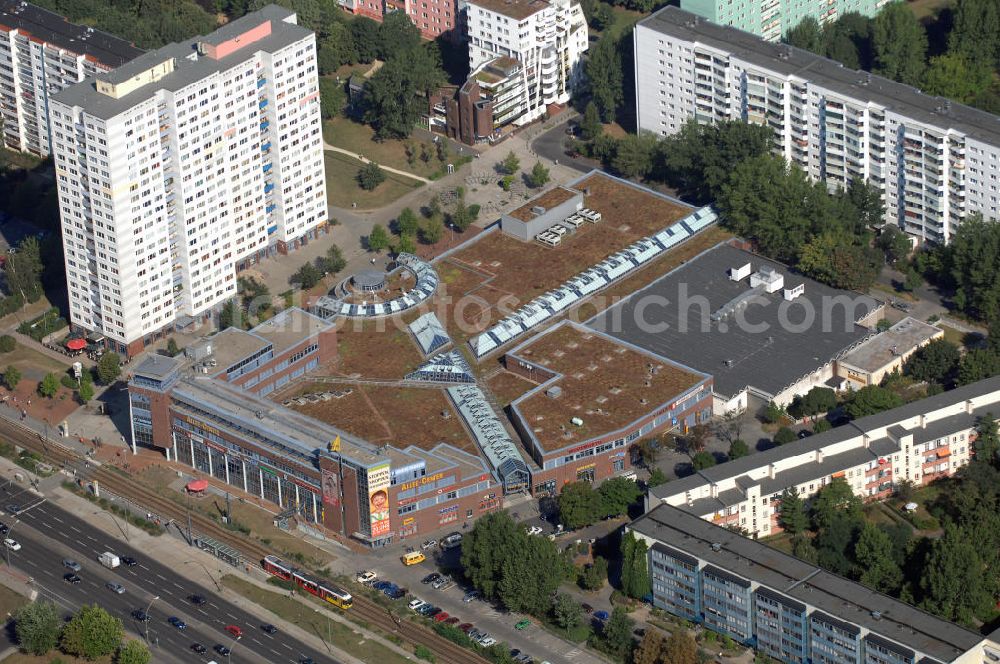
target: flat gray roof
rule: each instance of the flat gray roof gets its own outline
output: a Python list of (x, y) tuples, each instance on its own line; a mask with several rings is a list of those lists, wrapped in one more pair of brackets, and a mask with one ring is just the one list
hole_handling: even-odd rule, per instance
[[(980, 634), (941, 619), (907, 604), (815, 566), (669, 505), (660, 505), (632, 523), (628, 528), (745, 579), (764, 586), (846, 622), (862, 627), (900, 646), (914, 648), (943, 662), (951, 662), (983, 640)], [(718, 551), (712, 550), (715, 543), (721, 545)], [(875, 619), (873, 611), (881, 616)]]
[(916, 88), (861, 71), (850, 69), (837, 62), (788, 45), (773, 43), (733, 27), (717, 25), (674, 6), (668, 6), (638, 23), (643, 27), (684, 40), (701, 43), (728, 53), (742, 60), (778, 73), (813, 82), (833, 92), (862, 101), (868, 101), (920, 122), (944, 129), (953, 128), (992, 145), (1000, 145), (1000, 116), (955, 103), (940, 97), (926, 95)]
[(157, 380), (161, 380), (177, 370), (184, 364), (183, 356), (179, 357), (171, 357), (153, 353), (148, 355), (137, 365), (133, 371), (134, 374), (139, 375)]
[(332, 327), (331, 323), (298, 307), (292, 307), (281, 312), (250, 330), (250, 334), (265, 340), (273, 346), (274, 354), (278, 355), (310, 338)]
[[(214, 43), (218, 32), (205, 36), (200, 36), (178, 43), (172, 43), (154, 51), (147, 52), (115, 70), (86, 80), (66, 88), (53, 97), (56, 101), (71, 106), (78, 106), (92, 116), (107, 120), (116, 116), (151, 97), (159, 90), (177, 91), (214, 73), (230, 69), (260, 51), (273, 52), (308, 37), (312, 32), (306, 28), (284, 21), (295, 13), (274, 5), (268, 5), (235, 21), (222, 28), (229, 39), (265, 21), (271, 21), (271, 34), (218, 60), (197, 54), (198, 44), (202, 42)], [(174, 60), (174, 71), (155, 82), (140, 87), (117, 99), (96, 91), (95, 80), (102, 80), (112, 83), (121, 83), (170, 59)]]
[(841, 361), (868, 372), (875, 372), (890, 363), (897, 357), (923, 345), (938, 336), (943, 335), (943, 331), (938, 327), (908, 316), (898, 322), (887, 330), (862, 343), (843, 357)]
[(82, 25), (71, 23), (65, 17), (37, 6), (17, 0), (0, 0), (0, 26), (19, 30), (47, 43), (77, 54), (90, 56), (98, 62), (108, 67), (115, 68), (141, 55), (144, 51), (125, 40), (111, 34)]
[[(855, 323), (881, 305), (867, 295), (835, 289), (791, 272), (787, 267), (724, 242), (706, 251), (590, 321), (589, 325), (654, 353), (713, 376), (715, 393), (731, 397), (750, 386), (774, 396), (872, 334), (870, 330)], [(729, 279), (729, 270), (750, 263), (752, 273), (767, 267), (784, 276), (784, 289), (804, 284), (804, 293), (791, 302), (784, 302), (782, 289), (770, 294), (760, 292), (737, 308), (735, 312), (714, 322), (713, 315), (751, 291), (747, 277), (737, 282)], [(811, 324), (805, 325), (807, 309), (816, 313)], [(762, 324), (767, 330), (756, 331)]]

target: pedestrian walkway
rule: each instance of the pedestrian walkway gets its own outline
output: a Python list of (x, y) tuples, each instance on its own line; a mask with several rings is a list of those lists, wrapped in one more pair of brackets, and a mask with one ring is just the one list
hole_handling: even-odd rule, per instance
[[(373, 163), (369, 159), (360, 154), (337, 147), (324, 142), (324, 149), (328, 151), (337, 152), (358, 160), (365, 164)], [(432, 181), (416, 174), (391, 167), (382, 164), (378, 164), (381, 169), (392, 173), (420, 181), (429, 185)]]

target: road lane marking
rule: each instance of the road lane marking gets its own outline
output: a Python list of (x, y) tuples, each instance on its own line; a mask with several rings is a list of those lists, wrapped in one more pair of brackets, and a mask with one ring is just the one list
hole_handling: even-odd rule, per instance
[(290, 651), (293, 651), (293, 648), (286, 643), (282, 643), (281, 645), (285, 648)]

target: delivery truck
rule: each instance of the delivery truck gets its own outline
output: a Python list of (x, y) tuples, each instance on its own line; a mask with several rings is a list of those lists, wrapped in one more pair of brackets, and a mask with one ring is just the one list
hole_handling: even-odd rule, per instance
[(110, 569), (117, 568), (121, 563), (119, 556), (109, 551), (107, 551), (100, 554), (98, 557), (99, 562), (106, 567)]

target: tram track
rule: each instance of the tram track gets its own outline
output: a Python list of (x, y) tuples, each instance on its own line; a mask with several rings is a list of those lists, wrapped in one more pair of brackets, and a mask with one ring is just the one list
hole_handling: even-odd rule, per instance
[[(95, 465), (87, 468), (87, 459), (69, 448), (46, 439), (34, 431), (15, 422), (0, 417), (0, 435), (15, 444), (42, 455), (48, 462), (57, 464), (65, 468), (72, 468), (110, 493), (127, 499), (143, 509), (158, 516), (164, 523), (173, 522), (185, 533), (190, 515), (191, 531), (220, 542), (239, 552), (251, 564), (258, 567), (266, 555), (279, 553), (230, 530), (210, 518), (159, 494), (117, 470)], [(388, 633), (395, 633), (412, 644), (426, 646), (442, 664), (488, 664), (488, 660), (476, 653), (450, 641), (425, 627), (404, 619), (398, 619), (389, 611), (370, 598), (352, 593), (354, 602), (351, 611), (355, 611), (357, 616)]]

